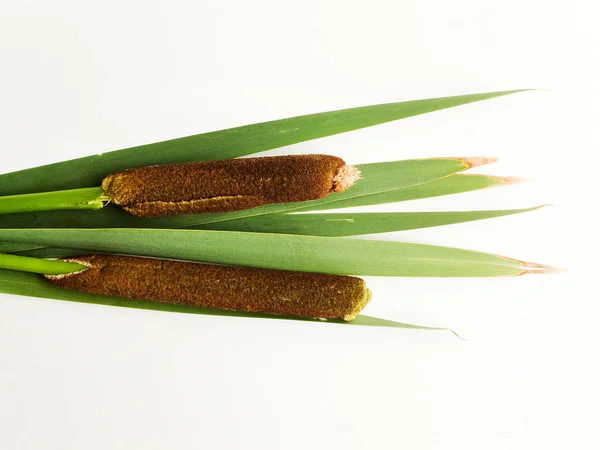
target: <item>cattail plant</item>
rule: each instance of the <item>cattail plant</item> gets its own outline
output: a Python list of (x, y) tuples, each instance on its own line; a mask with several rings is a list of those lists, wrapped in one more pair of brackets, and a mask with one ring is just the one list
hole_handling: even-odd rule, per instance
[[(461, 174), (472, 167), (492, 162), (494, 158), (452, 157), (395, 161), (348, 166), (336, 156), (319, 155), (234, 159), (257, 152), (515, 92), (507, 91), (364, 107), (298, 117), (198, 135), (0, 175), (0, 212), (13, 214), (0, 215), (0, 292), (73, 300), (112, 303), (116, 297), (124, 306), (137, 299), (136, 308), (149, 304), (202, 309), (203, 313), (226, 310), (282, 316), (347, 320), (354, 324), (406, 327), (410, 325), (358, 315), (371, 296), (360, 276), (469, 277), (509, 277), (550, 272), (551, 267), (486, 253), (430, 245), (344, 238), (350, 236), (429, 227), (515, 214), (539, 208), (473, 211), (353, 213), (346, 212), (322, 213), (326, 210), (397, 202), (459, 193), (514, 183), (517, 178)], [(100, 209), (94, 215), (81, 209)], [(120, 207), (101, 208), (108, 202)]]
[(315, 319), (340, 319), (346, 321), (353, 320), (370, 300), (371, 294), (362, 278), (318, 273), (272, 270), (156, 259), (104, 254), (73, 257), (58, 261), (50, 261), (34, 258), (0, 254), (0, 267), (17, 269), (43, 274), (49, 282), (62, 288), (95, 294), (124, 297), (140, 300), (195, 307), (209, 308)]
[(347, 166), (341, 158), (328, 155), (292, 155), (286, 156), (221, 160), (134, 168), (116, 172), (104, 177), (101, 188), (90, 188), (0, 197), (0, 213), (72, 209), (99, 209), (111, 202), (134, 216), (145, 217), (236, 211), (273, 203), (286, 203), (320, 199), (332, 193), (345, 191), (360, 177), (360, 171), (352, 166)]

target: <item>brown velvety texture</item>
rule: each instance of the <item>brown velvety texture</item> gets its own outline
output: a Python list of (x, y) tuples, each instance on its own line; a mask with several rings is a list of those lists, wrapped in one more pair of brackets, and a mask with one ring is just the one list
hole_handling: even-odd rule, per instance
[(131, 214), (142, 217), (219, 212), (225, 212), (251, 208), (270, 203), (284, 203), (320, 199), (337, 190), (333, 179), (346, 164), (338, 157), (326, 155), (292, 155), (287, 156), (232, 159), (134, 168), (113, 173), (103, 180), (102, 186), (111, 201)]
[(311, 273), (249, 268), (113, 255), (89, 255), (64, 259), (88, 266), (86, 270), (66, 275), (45, 275), (49, 281), (64, 288), (91, 293), (182, 305), (261, 313), (273, 315), (313, 318), (353, 320), (370, 300), (371, 294), (363, 280), (357, 277)]

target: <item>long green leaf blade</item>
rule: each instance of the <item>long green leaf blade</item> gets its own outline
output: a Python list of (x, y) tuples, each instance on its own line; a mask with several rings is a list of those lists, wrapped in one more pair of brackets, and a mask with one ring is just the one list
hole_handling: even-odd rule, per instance
[(497, 177), (485, 175), (463, 174), (456, 174), (425, 183), (408, 186), (388, 191), (338, 201), (330, 203), (315, 205), (299, 208), (295, 210), (305, 212), (368, 206), (400, 202), (441, 196), (467, 192), (511, 183), (517, 179)]
[(35, 248), (11, 252), (5, 252), (21, 256), (41, 258), (63, 258), (73, 256), (81, 255), (83, 251), (75, 249), (61, 248), (45, 246), (31, 246)]
[(148, 219), (134, 217), (111, 205), (97, 211), (42, 211), (0, 216), (0, 228), (62, 228), (66, 227), (83, 228), (129, 228), (133, 227), (146, 228), (177, 228), (188, 227), (200, 224), (305, 208), (311, 208), (343, 201), (350, 201), (371, 195), (436, 180), (469, 168), (472, 163), (468, 160), (457, 158), (438, 158), (434, 159), (406, 160), (358, 165), (362, 178), (353, 186), (343, 193), (334, 193), (320, 200), (285, 204), (267, 205), (247, 210), (224, 213), (163, 217)]
[(268, 233), (277, 233), (318, 236), (350, 236), (390, 232), (433, 227), (498, 217), (531, 211), (540, 207), (521, 209), (501, 210), (435, 212), (403, 212), (381, 213), (341, 213), (319, 214), (275, 214), (251, 217), (196, 226), (195, 229), (203, 229)]
[(409, 101), (353, 108), (301, 116), (227, 129), (120, 150), (0, 175), (0, 195), (19, 194), (99, 186), (102, 179), (111, 172), (128, 168), (150, 165), (233, 158), (354, 130), (426, 113), (523, 91), (519, 90), (504, 91)]
[(82, 251), (77, 249), (61, 248), (45, 246), (35, 246), (36, 248), (21, 250), (22, 251), (6, 252), (13, 254), (21, 256), (33, 257), (40, 258), (63, 258), (73, 256), (81, 255)]
[[(216, 316), (258, 318), (276, 320), (313, 321), (315, 320), (287, 317), (279, 317), (241, 312), (220, 310), (140, 301), (124, 298), (99, 295), (67, 290), (46, 282), (41, 276), (31, 273), (20, 272), (0, 269), (0, 292), (10, 294), (95, 304), (180, 313), (198, 314)], [(411, 329), (452, 331), (443, 328), (414, 325), (362, 315), (360, 315), (352, 322), (331, 321), (325, 322), (345, 325), (368, 326), (394, 328), (406, 328)]]
[(516, 276), (525, 273), (532, 267), (537, 270), (539, 266), (495, 255), (459, 249), (419, 244), (338, 238), (261, 233), (191, 230), (129, 229), (15, 229), (0, 231), (0, 240), (79, 249), (87, 251), (97, 251), (215, 263), (275, 269), (326, 273), (346, 275), (452, 277)]
[(14, 253), (24, 251), (28, 251), (42, 248), (46, 247), (38, 245), (32, 244), (13, 243), (5, 242), (0, 242), (0, 253)]

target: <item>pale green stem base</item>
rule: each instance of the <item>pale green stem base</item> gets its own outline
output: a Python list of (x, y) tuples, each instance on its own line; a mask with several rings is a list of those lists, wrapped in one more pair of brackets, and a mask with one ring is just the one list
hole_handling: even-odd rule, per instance
[(55, 210), (90, 209), (94, 210), (102, 208), (108, 200), (108, 198), (101, 187), (96, 187), (92, 188), (87, 188), (30, 194), (15, 195), (9, 196), (0, 196), (0, 214)]
[(76, 272), (86, 269), (86, 266), (80, 264), (68, 262), (27, 257), (13, 255), (3, 254), (0, 253), (0, 269), (14, 270), (41, 274), (54, 275)]

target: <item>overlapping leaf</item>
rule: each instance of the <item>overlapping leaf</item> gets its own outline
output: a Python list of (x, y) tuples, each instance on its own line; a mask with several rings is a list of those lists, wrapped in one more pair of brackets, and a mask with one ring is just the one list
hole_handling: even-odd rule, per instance
[(217, 131), (110, 152), (0, 175), (0, 195), (20, 194), (99, 186), (103, 178), (111, 172), (133, 167), (184, 162), (233, 158), (354, 130), (430, 112), (515, 93), (523, 90), (512, 90), (495, 92), (427, 99), (368, 106), (300, 116)]
[(275, 214), (265, 215), (195, 226), (194, 229), (206, 229), (230, 231), (239, 231), (320, 236), (350, 236), (407, 230), (440, 226), (516, 214), (531, 211), (538, 207), (530, 208), (506, 210), (463, 211), (427, 212), (358, 213), (302, 214)]
[(15, 214), (0, 215), (0, 228), (64, 227), (93, 228), (126, 227), (162, 228), (178, 228), (244, 217), (318, 207), (344, 201), (351, 202), (357, 199), (421, 184), (440, 179), (469, 168), (469, 161), (457, 158), (439, 158), (396, 161), (358, 165), (362, 179), (345, 192), (332, 194), (319, 200), (281, 204), (270, 204), (251, 209), (225, 213), (204, 214), (153, 218), (149, 219), (134, 217), (111, 205), (99, 210), (40, 211)]
[(495, 255), (452, 248), (399, 242), (263, 233), (191, 230), (127, 229), (16, 229), (12, 230), (0, 230), (0, 240), (79, 249), (87, 251), (98, 251), (216, 263), (275, 269), (349, 275), (454, 277), (518, 276), (527, 271), (528, 265), (520, 261)]
[[(31, 273), (20, 272), (0, 269), (0, 292), (10, 294), (95, 304), (181, 313), (236, 317), (272, 319), (280, 319), (300, 321), (313, 321), (309, 319), (273, 316), (235, 311), (229, 311), (195, 307), (191, 307), (161, 303), (139, 301), (125, 298), (99, 295), (67, 290), (46, 282), (41, 276)], [(409, 324), (363, 315), (359, 315), (353, 322), (328, 321), (332, 323), (344, 325), (385, 327), (390, 328), (403, 328), (429, 330), (452, 331), (445, 328), (429, 327)]]

